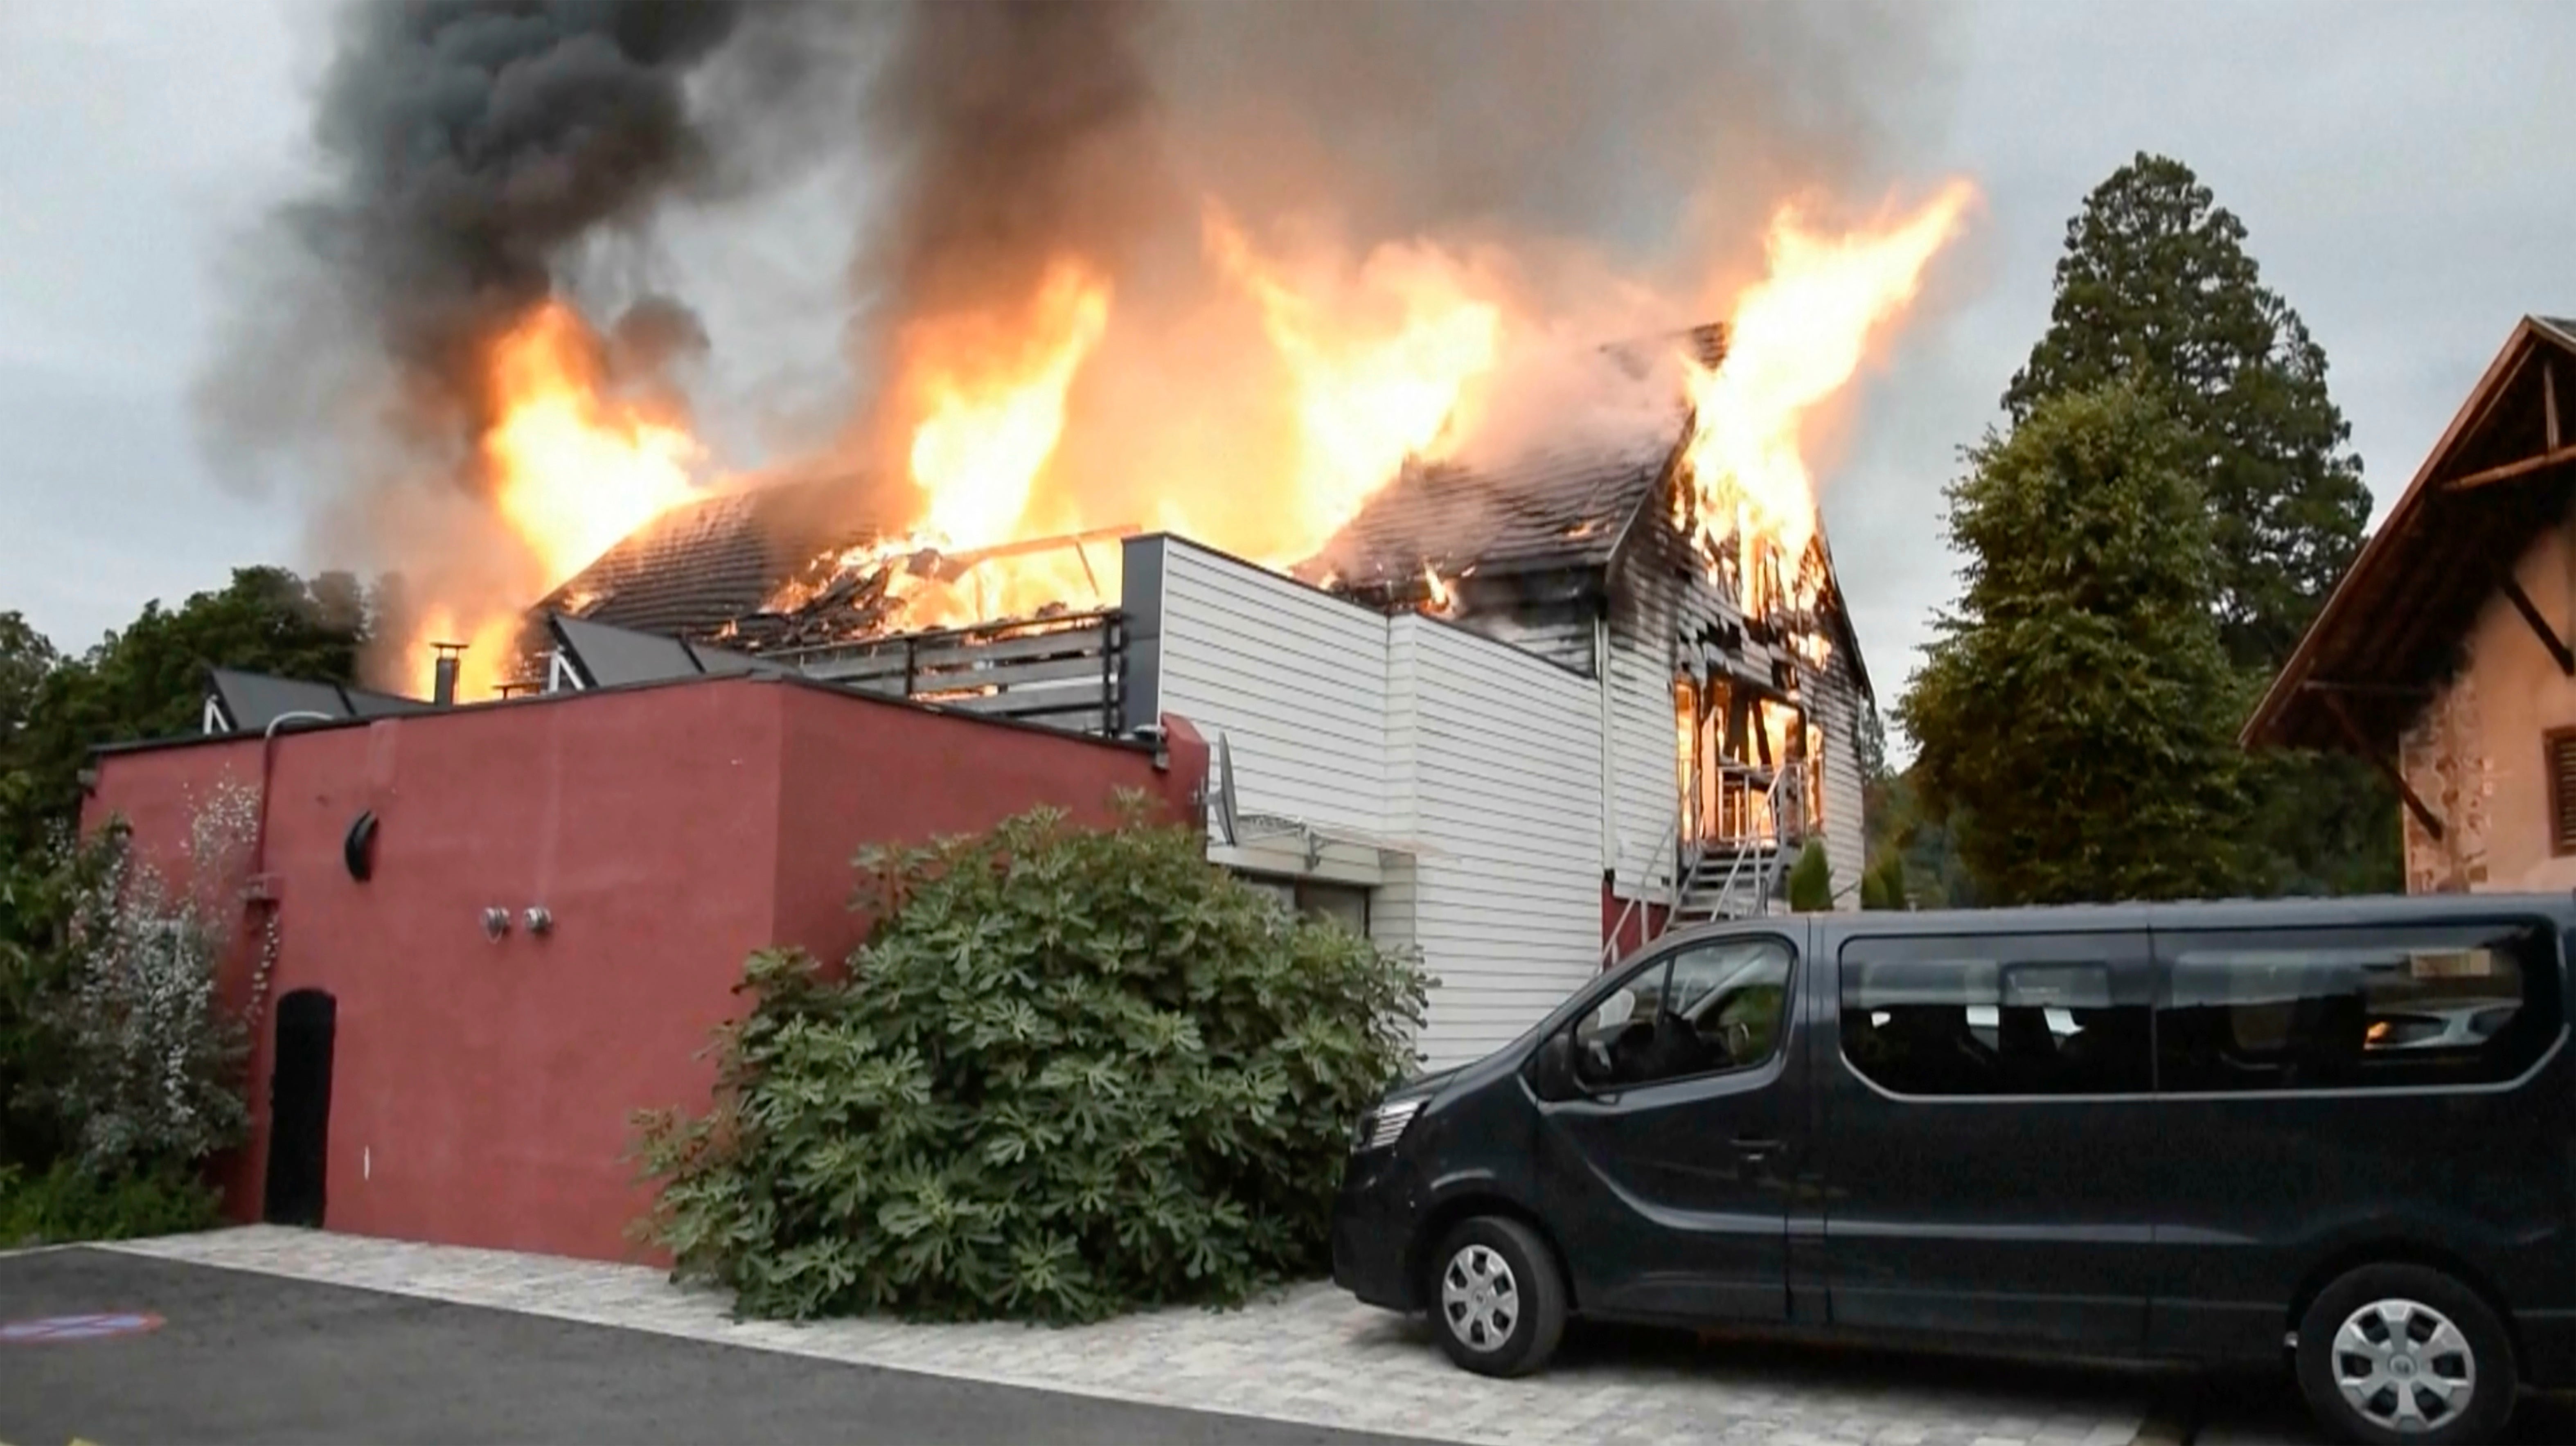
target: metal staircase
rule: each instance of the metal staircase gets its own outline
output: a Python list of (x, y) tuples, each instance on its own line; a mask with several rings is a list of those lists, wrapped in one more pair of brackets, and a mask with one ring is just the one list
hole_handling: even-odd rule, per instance
[(1644, 944), (1675, 928), (1717, 920), (1763, 915), (1785, 897), (1786, 877), (1806, 836), (1802, 763), (1788, 763), (1762, 777), (1762, 772), (1726, 764), (1730, 783), (1741, 780), (1740, 790), (1722, 787), (1717, 831), (1705, 838), (1689, 837), (1700, 776), (1696, 764), (1677, 801), (1674, 816), (1659, 850), (1675, 859), (1673, 874), (1661, 900), (1628, 900), (1603, 946), (1602, 967), (1615, 961), (1632, 922), (1641, 923), (1640, 936)]

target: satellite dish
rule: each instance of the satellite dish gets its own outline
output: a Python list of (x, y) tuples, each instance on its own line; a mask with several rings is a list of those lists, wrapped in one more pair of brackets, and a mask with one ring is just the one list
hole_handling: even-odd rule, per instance
[(1239, 846), (1241, 827), (1234, 773), (1228, 739), (1222, 732), (1218, 737), (1216, 750), (1217, 772), (1216, 820), (1221, 839), (1227, 847)]

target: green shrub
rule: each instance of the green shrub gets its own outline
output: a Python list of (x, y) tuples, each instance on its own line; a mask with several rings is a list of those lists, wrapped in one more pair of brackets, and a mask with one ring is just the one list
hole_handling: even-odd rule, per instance
[(166, 1166), (146, 1173), (100, 1178), (66, 1158), (42, 1173), (31, 1174), (13, 1166), (0, 1166), (0, 1249), (67, 1241), (123, 1239), (207, 1229), (221, 1223), (220, 1192), (186, 1169)]
[(1792, 866), (1788, 879), (1788, 898), (1791, 909), (1800, 913), (1832, 910), (1834, 891), (1830, 861), (1821, 841), (1809, 840)]
[(883, 1310), (915, 1317), (1079, 1320), (1169, 1302), (1234, 1303), (1275, 1282), (1323, 1267), (1328, 1211), (1358, 1114), (1405, 1069), (1428, 985), (1417, 965), (1329, 922), (1298, 919), (1207, 862), (1198, 834), (1131, 819), (1113, 832), (1080, 831), (1045, 810), (933, 848), (861, 855), (875, 930), (838, 977), (796, 951), (760, 952), (745, 969), (752, 1010), (720, 1035), (717, 1104), (706, 1117), (654, 1114), (641, 1119), (644, 1169), (664, 1184), (641, 1234), (673, 1251), (677, 1275), (731, 1287), (744, 1314), (796, 1317)]
[(1903, 911), (1910, 906), (1903, 856), (1893, 851), (1883, 853), (1864, 873), (1861, 888), (1861, 905), (1864, 910)]

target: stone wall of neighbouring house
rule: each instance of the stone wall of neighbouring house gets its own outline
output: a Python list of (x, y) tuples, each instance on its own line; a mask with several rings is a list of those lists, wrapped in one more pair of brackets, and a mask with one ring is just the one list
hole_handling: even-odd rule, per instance
[[(2576, 888), (2576, 855), (2554, 851), (2545, 740), (2551, 730), (2576, 727), (2576, 679), (2569, 678), (2501, 590), (2489, 599), (2463, 643), (2463, 666), (2437, 693), (2400, 742), (2400, 761), (2407, 783), (2444, 824), (2439, 840), (2407, 811), (2404, 822), (2407, 886), (2410, 892), (2552, 891)], [(2515, 568), (2520, 583), (2561, 639), (2576, 635), (2576, 516), (2535, 540)]]
[(2478, 678), (2472, 667), (2447, 686), (2408, 729), (2401, 743), (2400, 761), (2407, 783), (2444, 825), (2439, 839), (2408, 809), (2401, 809), (2407, 891), (2411, 894), (2474, 891), (2488, 883), (2489, 805), (2495, 790), (2494, 768), (2486, 749), (2478, 702)]

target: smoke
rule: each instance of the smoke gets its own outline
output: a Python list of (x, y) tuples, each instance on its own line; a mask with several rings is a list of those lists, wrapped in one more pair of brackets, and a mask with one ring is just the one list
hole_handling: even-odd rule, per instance
[(499, 590), (514, 607), (558, 580), (459, 559), (508, 550), (474, 446), (493, 414), (482, 361), (497, 336), (544, 298), (576, 305), (600, 338), (608, 375), (663, 405), (775, 401), (780, 338), (723, 329), (743, 267), (688, 264), (665, 244), (674, 217), (719, 228), (790, 224), (762, 206), (819, 169), (867, 177), (826, 233), (769, 247), (841, 279), (842, 309), (796, 324), (839, 328), (849, 413), (803, 441), (814, 465), (900, 476), (899, 440), (918, 415), (907, 369), (947, 329), (1006, 330), (1027, 318), (1053, 269), (1072, 261), (1115, 294), (1107, 335), (1082, 371), (1032, 521), (1252, 526), (1293, 438), (1286, 375), (1242, 286), (1206, 254), (1202, 224), (1213, 201), (1288, 275), (1368, 309), (1373, 264), (1398, 247), (1413, 268), (1448, 266), (1505, 305), (1513, 322), (1473, 440), (1493, 449), (1551, 410), (1627, 427), (1635, 393), (1592, 359), (1599, 344), (1711, 319), (1755, 267), (1769, 210), (1803, 192), (1871, 199), (1905, 169), (1946, 92), (1947, 10), (1927, 4), (1627, 0), (1620, 5), (1112, 1), (740, 4), (727, 0), (351, 0), (321, 85), (314, 135), (324, 179), (226, 257), (236, 306), (200, 388), (202, 435), (217, 467), (245, 487), (297, 481), (324, 561), (404, 568), (425, 594)]
[(738, 28), (740, 7), (711, 0), (553, 0), (546, 4), (356, 4), (343, 12), (338, 48), (322, 88), (314, 136), (331, 174), (323, 190), (284, 207), (257, 242), (270, 271), (200, 395), (222, 459), (236, 461), (338, 426), (351, 410), (339, 377), (379, 390), (374, 418), (432, 453), (466, 444), (491, 417), (481, 360), (493, 339), (564, 282), (577, 249), (644, 220), (657, 198), (708, 167), (708, 153), (683, 101), (681, 80)]

